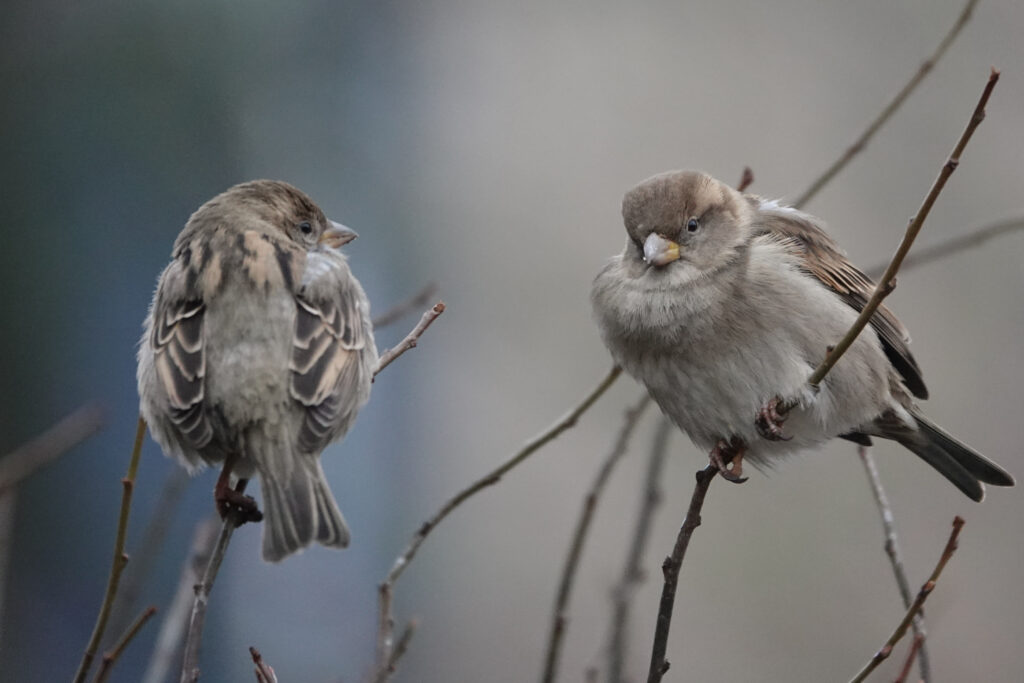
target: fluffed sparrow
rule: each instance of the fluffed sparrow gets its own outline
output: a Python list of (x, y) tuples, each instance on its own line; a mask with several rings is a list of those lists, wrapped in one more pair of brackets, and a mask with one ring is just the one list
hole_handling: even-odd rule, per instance
[(161, 274), (144, 328), (138, 355), (138, 383), (141, 412), (165, 453), (193, 471), (209, 464), (225, 463), (217, 489), (218, 507), (247, 504), (227, 486), (229, 473), (245, 479), (258, 473), (266, 515), (262, 541), (263, 558), (274, 563), (316, 541), (326, 546), (346, 547), (351, 536), (321, 469), (319, 455), (328, 444), (344, 436), (368, 398), (377, 357), (366, 296), (338, 248), (357, 237), (353, 231), (328, 219), (306, 194), (284, 182), (260, 180), (239, 184), (207, 202), (192, 215), (174, 244), (171, 262)]
[[(913, 398), (928, 398), (921, 372), (909, 350), (906, 329), (888, 308), (880, 307), (865, 330), (826, 377), (818, 392), (811, 391), (806, 381), (829, 347), (845, 334), (875, 288), (871, 280), (851, 263), (815, 217), (772, 201), (739, 192), (702, 172), (676, 171), (650, 177), (626, 193), (621, 207), (628, 237), (624, 251), (605, 266), (592, 285), (592, 304), (601, 336), (616, 362), (646, 387), (659, 406), (698, 446), (708, 449), (726, 477), (738, 479), (738, 469), (722, 465), (732, 455), (763, 465), (787, 453), (816, 446), (835, 436), (870, 445), (872, 436), (895, 440), (917, 454), (973, 500), (984, 497), (983, 482), (999, 486), (1013, 486), (1013, 476), (923, 417)], [(774, 396), (796, 404), (789, 414), (784, 438)]]

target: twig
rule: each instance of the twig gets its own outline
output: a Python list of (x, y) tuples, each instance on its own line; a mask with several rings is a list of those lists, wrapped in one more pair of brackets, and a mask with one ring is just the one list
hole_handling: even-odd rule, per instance
[(433, 297), (437, 290), (437, 285), (433, 281), (425, 285), (421, 290), (406, 300), (395, 305), (373, 319), (372, 324), (375, 330), (389, 325), (397, 321), (412, 311), (417, 310), (426, 305), (429, 300)]
[(416, 619), (410, 619), (390, 654), (384, 666), (379, 669), (374, 679), (374, 683), (386, 683), (389, 679), (391, 674), (395, 673), (399, 661), (405, 653), (418, 625)]
[[(185, 641), (182, 669), (180, 683), (194, 683), (199, 680), (200, 670), (198, 665), (199, 651), (207, 606), (214, 582), (226, 553), (233, 532), (242, 522), (244, 513), (236, 507), (230, 507), (221, 525), (220, 532), (200, 582), (195, 585), (195, 596)], [(236, 492), (243, 493), (249, 480), (239, 479), (235, 487)]]
[(408, 350), (416, 346), (421, 335), (446, 309), (444, 302), (439, 302), (423, 314), (419, 322), (409, 334), (397, 345), (381, 354), (377, 367), (374, 372), (374, 377), (397, 358)]
[(118, 641), (113, 649), (104, 653), (100, 667), (93, 683), (102, 683), (107, 680), (114, 665), (131, 641), (139, 632), (145, 624), (157, 611), (156, 606), (150, 606), (140, 614)]
[(970, 18), (977, 0), (968, 0), (957, 20), (931, 56), (921, 64), (917, 71), (892, 100), (868, 126), (851, 146), (823, 173), (808, 187), (793, 204), (796, 209), (805, 205), (849, 163), (856, 155), (862, 151), (877, 132), (898, 109), (946, 52)]
[(111, 569), (105, 594), (95, 626), (74, 679), (74, 683), (82, 683), (85, 679), (94, 659), (104, 632), (118, 588), (122, 572), (129, 559), (124, 552), (133, 489), (146, 427), (145, 421), (139, 417), (134, 444), (127, 472), (122, 481), (122, 498), (115, 542)]
[(255, 665), (255, 672), (257, 683), (278, 683), (278, 680), (272, 667), (264, 662), (260, 652), (254, 647), (250, 646), (249, 651)]
[(136, 551), (132, 555), (132, 562), (126, 569), (121, 588), (119, 592), (121, 596), (114, 608), (109, 622), (108, 631), (121, 631), (126, 628), (131, 614), (136, 611), (141, 589), (151, 574), (163, 548), (169, 526), (172, 521), (190, 478), (185, 468), (174, 467), (165, 480), (150, 518), (143, 532)]
[(863, 669), (852, 679), (850, 683), (861, 683), (883, 661), (890, 655), (895, 644), (901, 639), (908, 629), (914, 617), (921, 609), (926, 599), (934, 589), (936, 583), (944, 568), (958, 547), (958, 537), (965, 521), (957, 515), (952, 522), (952, 530), (946, 545), (938, 562), (927, 582), (921, 588), (916, 598), (895, 630), (882, 648), (877, 652)]
[(827, 374), (852, 344), (870, 320), (884, 298), (893, 291), (896, 285), (895, 276), (935, 202), (949, 178), (957, 167), (962, 154), (975, 129), (985, 119), (985, 107), (993, 89), (999, 78), (999, 71), (992, 69), (987, 83), (972, 115), (965, 129), (948, 159), (943, 165), (937, 177), (917, 213), (911, 220), (900, 245), (882, 276), (878, 285), (849, 331), (829, 352), (807, 381), (815, 390)]
[(755, 178), (752, 170), (749, 166), (745, 166), (741, 175), (740, 181), (736, 188), (738, 192), (743, 192), (753, 183)]
[[(876, 504), (881, 516), (885, 538), (885, 551), (890, 561), (905, 609), (910, 607), (913, 599), (908, 579), (903, 564), (897, 537), (893, 513), (883, 486), (873, 457), (869, 448), (858, 445), (858, 453), (865, 468)], [(930, 661), (924, 642), (926, 635), (922, 614), (918, 614), (912, 623), (915, 634), (921, 641), (917, 649), (921, 679), (926, 683), (931, 680)]]
[(105, 423), (105, 411), (98, 403), (90, 402), (78, 408), (32, 440), (12, 451), (0, 459), (0, 492), (11, 488), (37, 470), (51, 462), (98, 431)]
[(567, 621), (567, 608), (580, 558), (599, 499), (614, 468), (628, 449), (629, 441), (635, 428), (651, 400), (646, 391), (635, 405), (627, 409), (615, 443), (602, 465), (584, 500), (583, 506), (574, 531), (568, 555), (566, 559), (554, 605), (544, 669), (541, 679), (544, 683), (552, 683), (556, 680), (559, 658)]
[[(908, 255), (903, 264), (902, 269), (905, 273), (909, 269), (929, 264), (968, 249), (978, 247), (989, 240), (1024, 229), (1024, 215), (993, 223), (927, 247), (918, 248), (914, 253)], [(865, 270), (869, 277), (876, 278), (882, 275), (887, 264), (882, 263)]]
[(652, 444), (644, 485), (644, 492), (630, 547), (620, 581), (613, 591), (613, 611), (610, 641), (608, 652), (608, 683), (623, 683), (623, 673), (627, 656), (627, 639), (631, 602), (635, 590), (644, 579), (643, 559), (653, 523), (654, 513), (662, 498), (660, 487), (661, 476), (668, 449), (668, 441), (673, 426), (669, 418), (662, 416), (658, 424)]
[(165, 613), (147, 669), (142, 679), (142, 683), (165, 683), (183, 639), (195, 593), (195, 586), (199, 582), (203, 569), (208, 562), (218, 535), (219, 518), (209, 517), (198, 524), (193, 535), (189, 554), (186, 560), (172, 601)]
[[(904, 662), (904, 664), (897, 678), (893, 683), (905, 683), (911, 671), (915, 657), (924, 643), (925, 635), (917, 634), (914, 638), (910, 649)], [(923, 675), (921, 680), (924, 680)]]
[(678, 579), (681, 567), (692, 533), (701, 523), (701, 511), (707, 491), (717, 471), (714, 465), (709, 465), (696, 473), (696, 483), (686, 515), (679, 532), (671, 556), (667, 557), (662, 565), (664, 584), (659, 606), (647, 683), (658, 683), (670, 666), (666, 658), (667, 645)]
[(458, 493), (442, 505), (438, 511), (418, 529), (402, 554), (398, 556), (385, 579), (379, 586), (379, 622), (377, 646), (378, 668), (389, 659), (391, 649), (393, 624), (391, 612), (394, 584), (412, 560), (420, 547), (432, 530), (460, 505), (478, 492), (499, 482), (504, 475), (542, 447), (576, 424), (581, 415), (587, 411), (614, 382), (622, 372), (617, 366), (612, 368), (596, 387), (574, 408), (550, 427), (529, 441), (505, 463)]

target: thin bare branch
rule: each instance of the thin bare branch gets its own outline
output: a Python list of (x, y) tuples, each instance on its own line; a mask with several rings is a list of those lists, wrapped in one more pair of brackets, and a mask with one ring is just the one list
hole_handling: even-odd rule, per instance
[[(889, 559), (905, 609), (909, 609), (913, 599), (908, 579), (903, 564), (895, 526), (895, 520), (876, 465), (870, 449), (864, 446), (858, 446), (858, 453), (865, 468), (876, 504), (881, 516), (885, 538), (885, 551)], [(931, 679), (930, 661), (924, 642), (926, 634), (922, 613), (914, 617), (912, 624), (915, 634), (921, 641), (917, 649), (921, 679), (924, 683), (928, 683)]]
[[(894, 683), (905, 683), (912, 669), (914, 661), (925, 641), (925, 635), (917, 634), (914, 638), (911, 646), (897, 679), (894, 680)], [(921, 680), (925, 680), (923, 676)]]
[(423, 314), (419, 322), (409, 334), (397, 345), (381, 354), (377, 367), (374, 373), (374, 377), (397, 358), (410, 349), (416, 347), (420, 336), (446, 309), (444, 302), (439, 302)]
[(864, 149), (871, 139), (896, 111), (934, 67), (957, 37), (962, 29), (970, 19), (977, 0), (968, 0), (956, 21), (934, 52), (926, 61), (921, 64), (917, 71), (883, 110), (868, 126), (851, 146), (803, 192), (793, 205), (797, 208), (803, 207), (826, 185), (858, 154)]
[(414, 619), (409, 620), (389, 656), (384, 666), (379, 669), (374, 679), (374, 683), (386, 683), (397, 670), (398, 663), (407, 650), (410, 642), (419, 623)]
[(375, 330), (392, 324), (414, 310), (418, 310), (427, 304), (428, 301), (433, 298), (437, 290), (437, 283), (431, 282), (425, 285), (421, 290), (406, 300), (388, 309), (383, 313), (373, 319), (372, 324)]
[[(902, 265), (902, 272), (941, 260), (965, 250), (978, 247), (990, 240), (1024, 230), (1024, 215), (1013, 218), (996, 222), (967, 232), (931, 246), (919, 248), (907, 256)], [(877, 278), (883, 274), (887, 263), (881, 263), (865, 270), (870, 277)]]
[(146, 422), (139, 416), (134, 443), (127, 472), (122, 481), (122, 498), (114, 548), (112, 563), (105, 594), (95, 626), (74, 679), (74, 683), (83, 683), (91, 666), (103, 636), (114, 600), (116, 596), (122, 572), (128, 561), (128, 557), (124, 551), (132, 497), (137, 470), (146, 429)]
[(657, 618), (650, 665), (647, 679), (648, 683), (659, 683), (670, 665), (666, 657), (667, 645), (679, 574), (689, 542), (694, 530), (701, 524), (701, 512), (707, 491), (718, 470), (714, 465), (709, 465), (696, 473), (696, 483), (686, 515), (681, 527), (671, 555), (666, 558), (662, 566), (664, 582)]
[(965, 129), (948, 159), (943, 165), (937, 177), (917, 213), (911, 220), (901, 243), (881, 278), (877, 287), (855, 322), (845, 336), (833, 347), (807, 381), (815, 389), (835, 364), (852, 344), (870, 320), (884, 298), (893, 291), (896, 285), (896, 275), (930, 211), (949, 178), (957, 167), (961, 156), (975, 129), (985, 119), (985, 107), (993, 89), (999, 78), (999, 72), (993, 68), (981, 96)]
[(118, 641), (112, 650), (104, 653), (100, 667), (93, 683), (102, 683), (107, 680), (114, 665), (131, 641), (139, 632), (146, 623), (157, 611), (156, 606), (150, 606), (140, 614)]
[(255, 665), (255, 672), (257, 683), (278, 683), (278, 680), (272, 667), (264, 661), (260, 652), (254, 647), (250, 646), (249, 651)]
[(936, 566), (928, 580), (921, 588), (916, 598), (895, 630), (882, 648), (877, 652), (863, 669), (852, 679), (850, 683), (861, 683), (883, 661), (891, 654), (893, 648), (908, 630), (913, 619), (921, 610), (925, 601), (933, 590), (944, 568), (958, 547), (958, 537), (965, 521), (958, 516), (953, 519), (951, 534)]
[[(213, 586), (234, 531), (245, 519), (246, 513), (237, 507), (230, 506), (221, 525), (220, 532), (200, 582), (195, 585), (195, 592), (191, 615), (185, 640), (181, 678), (181, 683), (194, 683), (199, 680), (200, 672), (199, 665), (199, 653), (208, 602)], [(239, 479), (235, 487), (236, 492), (243, 493), (249, 480)]]
[(645, 578), (643, 560), (653, 524), (654, 514), (662, 499), (660, 484), (664, 464), (668, 450), (667, 446), (673, 426), (669, 418), (663, 415), (659, 420), (653, 441), (644, 482), (644, 491), (631, 543), (620, 580), (612, 593), (613, 603), (611, 630), (608, 652), (608, 674), (607, 679), (609, 683), (624, 683), (624, 673), (628, 650), (627, 638), (629, 631), (631, 601), (636, 590)]
[(567, 609), (580, 558), (599, 499), (614, 468), (628, 450), (629, 441), (641, 417), (652, 401), (646, 391), (632, 407), (626, 410), (623, 421), (613, 447), (604, 461), (585, 498), (574, 532), (555, 599), (549, 635), (545, 666), (541, 679), (543, 683), (552, 683), (556, 680), (561, 646), (568, 620)]
[(119, 592), (120, 597), (115, 605), (109, 622), (108, 631), (121, 632), (127, 627), (131, 615), (136, 612), (142, 587), (151, 575), (163, 548), (169, 526), (173, 520), (190, 478), (185, 468), (175, 466), (168, 474), (162, 486), (151, 516), (141, 536), (137, 551), (132, 552), (132, 561), (126, 569)]
[(378, 668), (389, 659), (392, 646), (393, 630), (393, 619), (391, 611), (394, 585), (416, 554), (420, 547), (432, 530), (465, 501), (482, 490), (498, 483), (505, 474), (524, 461), (532, 454), (575, 425), (580, 417), (599, 399), (621, 374), (621, 369), (616, 366), (611, 369), (595, 388), (574, 408), (550, 427), (529, 441), (507, 461), (491, 472), (458, 493), (442, 505), (440, 509), (418, 529), (404, 551), (397, 558), (385, 579), (379, 586), (379, 623), (377, 644)]
[(44, 432), (0, 459), (0, 492), (9, 489), (37, 470), (53, 461), (101, 429), (105, 422), (105, 411), (97, 402), (90, 402), (80, 407), (59, 421)]
[(218, 536), (219, 518), (209, 517), (198, 524), (194, 531), (189, 553), (184, 564), (174, 596), (164, 615), (149, 663), (140, 683), (165, 683), (177, 657), (184, 636), (195, 595), (195, 588), (208, 561)]

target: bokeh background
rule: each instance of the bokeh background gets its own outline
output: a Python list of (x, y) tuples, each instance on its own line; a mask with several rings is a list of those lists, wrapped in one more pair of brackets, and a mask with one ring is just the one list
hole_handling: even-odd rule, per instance
[[(106, 580), (124, 470), (136, 421), (134, 348), (157, 275), (190, 211), (231, 184), (260, 176), (290, 180), (362, 235), (347, 252), (378, 313), (433, 279), (449, 308), (414, 351), (386, 370), (348, 440), (324, 453), (325, 469), (355, 536), (345, 553), (314, 549), (274, 567), (258, 560), (259, 527), (240, 529), (215, 589), (203, 651), (204, 681), (252, 680), (247, 645), (259, 647), (284, 681), (360, 681), (371, 666), (376, 620), (376, 586), (419, 524), (453, 493), (490, 469), (586, 394), (611, 365), (589, 316), (588, 285), (604, 259), (622, 248), (619, 201), (625, 188), (658, 171), (693, 166), (734, 182), (749, 164), (761, 194), (793, 198), (840, 153), (935, 47), (961, 10), (959, 0), (591, 3), (134, 1), (15, 0), (4, 4), (0, 26), (0, 200), (2, 302), (0, 452), (8, 452), (87, 400), (100, 400), (109, 410), (107, 428), (20, 487), (2, 621), (0, 672), (9, 681), (68, 681), (88, 638)], [(852, 446), (839, 442), (737, 486), (714, 484), (684, 569), (669, 650), (670, 680), (783, 681), (848, 679), (883, 641), (902, 613), (870, 492)], [(460, 509), (433, 533), (397, 587), (397, 617), (419, 616), (420, 626), (396, 681), (532, 681), (540, 671), (556, 583), (582, 498), (639, 387), (623, 378), (577, 427)], [(1023, 212), (1024, 6), (1015, 0), (986, 0), (937, 69), (862, 155), (807, 208), (824, 217), (856, 262), (870, 265), (890, 254), (966, 120), (992, 64), (1005, 70), (984, 122), (924, 230), (923, 245)], [(955, 513), (967, 517), (962, 545), (927, 607), (933, 666), (943, 680), (1017, 681), (1024, 666), (1024, 495), (1000, 489), (974, 505), (906, 451), (884, 444), (876, 454), (895, 509), (912, 584), (921, 584), (938, 555)], [(891, 303), (916, 336), (914, 348), (932, 391), (928, 414), (1021, 476), (1024, 236), (1017, 234), (903, 275)], [(604, 660), (613, 586), (631, 533), (655, 415), (650, 412), (602, 500), (572, 601), (561, 678), (571, 681)], [(174, 590), (195, 524), (211, 512), (212, 471), (192, 480), (179, 507), (156, 510), (158, 494), (173, 468), (147, 440), (132, 515), (130, 552), (153, 515), (168, 518), (171, 532), (141, 598), (164, 608)], [(637, 680), (646, 670), (661, 572), (703, 455), (677, 434), (663, 480), (665, 496), (645, 561), (650, 577), (636, 599), (629, 664)], [(158, 628), (149, 625), (114, 672), (114, 681), (139, 680)], [(414, 323), (415, 315), (377, 335), (380, 346), (392, 345)]]

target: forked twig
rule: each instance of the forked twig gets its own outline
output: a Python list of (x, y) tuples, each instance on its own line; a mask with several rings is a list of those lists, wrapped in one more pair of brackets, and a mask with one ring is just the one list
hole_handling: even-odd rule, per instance
[(128, 559), (124, 549), (135, 479), (146, 429), (146, 422), (139, 416), (133, 448), (127, 472), (122, 481), (122, 498), (113, 555), (112, 563), (104, 598), (93, 631), (74, 679), (74, 683), (83, 683), (91, 666), (106, 628), (107, 623), (118, 588), (121, 576)]
[(157, 611), (156, 606), (150, 606), (140, 614), (118, 641), (112, 649), (103, 655), (101, 664), (93, 683), (102, 683), (106, 681), (114, 665), (131, 641), (139, 632), (145, 624)]
[(934, 589), (937, 581), (946, 565), (958, 547), (958, 537), (965, 521), (958, 516), (953, 519), (951, 534), (937, 564), (927, 582), (923, 585), (914, 601), (893, 633), (883, 646), (851, 681), (851, 683), (860, 683), (891, 654), (893, 648), (908, 630), (914, 618), (920, 611), (927, 598)]
[(423, 314), (419, 322), (409, 334), (398, 344), (380, 355), (377, 367), (374, 373), (374, 377), (397, 358), (410, 349), (416, 347), (419, 339), (423, 332), (444, 312), (446, 307), (443, 302), (439, 302)]
[[(858, 445), (858, 452), (866, 471), (875, 501), (881, 515), (885, 539), (885, 551), (889, 559), (905, 609), (910, 607), (913, 599), (908, 579), (903, 564), (895, 527), (895, 520), (876, 465), (869, 448)], [(926, 683), (931, 681), (930, 662), (924, 641), (926, 634), (922, 615), (918, 614), (912, 623), (915, 634), (921, 641), (916, 649), (918, 654), (921, 679)]]

